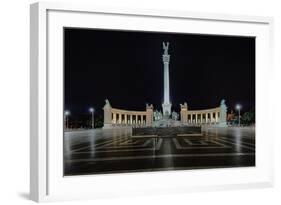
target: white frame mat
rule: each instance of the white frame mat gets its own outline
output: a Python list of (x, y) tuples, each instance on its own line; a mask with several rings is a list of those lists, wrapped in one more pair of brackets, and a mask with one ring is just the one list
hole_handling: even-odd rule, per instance
[[(30, 86), (31, 92), (31, 115), (30, 156), (31, 165), (30, 176), (30, 198), (35, 201), (69, 200), (76, 199), (135, 195), (146, 194), (175, 193), (193, 191), (222, 190), (240, 188), (268, 187), (273, 185), (273, 132), (270, 128), (273, 117), (272, 111), (264, 108), (269, 108), (273, 97), (271, 92), (273, 68), (271, 64), (273, 39), (272, 34), (273, 21), (271, 17), (242, 16), (206, 13), (200, 13), (177, 11), (164, 11), (116, 8), (98, 8), (93, 5), (62, 3), (44, 3), (31, 4), (30, 27), (30, 50), (31, 82)], [(62, 32), (64, 27), (101, 28), (128, 30), (159, 31), (184, 33), (211, 34), (246, 36), (256, 36), (256, 42), (256, 166), (245, 168), (224, 168), (216, 169), (134, 173), (68, 177), (63, 177), (63, 145), (63, 126), (62, 122), (63, 104), (63, 37)]]

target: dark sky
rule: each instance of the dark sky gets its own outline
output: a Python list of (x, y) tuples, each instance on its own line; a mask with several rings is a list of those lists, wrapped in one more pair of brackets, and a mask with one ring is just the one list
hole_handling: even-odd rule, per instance
[(105, 99), (108, 98), (113, 107), (134, 110), (145, 110), (145, 103), (152, 103), (156, 109), (160, 109), (163, 99), (163, 67), (162, 56), (163, 52), (162, 41), (170, 42), (169, 50), (170, 58), (170, 95), (173, 110), (179, 111), (179, 104), (186, 101), (190, 109), (212, 108), (218, 106), (221, 99), (225, 99), (228, 107), (233, 108), (237, 102), (243, 105), (242, 111), (246, 111), (255, 106), (255, 38), (242, 37), (207, 35), (147, 32), (101, 30), (70, 28), (65, 28), (64, 36), (65, 44), (64, 50), (65, 58), (65, 109), (69, 109), (73, 113), (87, 113), (90, 106), (94, 107), (97, 114), (101, 114)]

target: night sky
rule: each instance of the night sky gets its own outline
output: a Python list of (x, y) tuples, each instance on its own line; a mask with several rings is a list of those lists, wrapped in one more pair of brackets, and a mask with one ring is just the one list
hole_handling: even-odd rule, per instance
[(169, 67), (170, 75), (170, 97), (172, 104), (172, 110), (180, 111), (180, 104), (186, 101), (190, 109), (203, 109), (219, 106), (220, 100), (224, 98), (228, 107), (232, 110), (236, 103), (241, 103), (243, 112), (255, 107), (255, 39), (248, 37), (236, 37), (230, 36), (179, 34), (175, 33), (142, 32), (65, 28), (64, 35), (65, 109), (70, 110), (72, 114), (87, 113), (90, 106), (95, 107), (96, 113), (101, 116), (105, 98), (109, 98), (112, 107), (131, 110), (145, 110), (145, 103), (152, 103), (156, 109), (160, 110), (163, 99), (163, 65), (162, 58), (163, 50), (162, 45), (163, 41), (170, 43), (169, 47), (170, 61)]

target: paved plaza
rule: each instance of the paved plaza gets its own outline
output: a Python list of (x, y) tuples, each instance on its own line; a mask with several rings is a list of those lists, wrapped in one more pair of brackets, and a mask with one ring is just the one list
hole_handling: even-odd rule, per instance
[(137, 136), (133, 138), (131, 129), (121, 128), (109, 130), (98, 129), (94, 130), (69, 131), (65, 132), (64, 143), (64, 166), (65, 176), (114, 173), (153, 171), (178, 170), (196, 169), (217, 168), (244, 167), (255, 166), (255, 132), (254, 128), (210, 128), (204, 127), (202, 136), (186, 136), (177, 137), (173, 136), (143, 137)]

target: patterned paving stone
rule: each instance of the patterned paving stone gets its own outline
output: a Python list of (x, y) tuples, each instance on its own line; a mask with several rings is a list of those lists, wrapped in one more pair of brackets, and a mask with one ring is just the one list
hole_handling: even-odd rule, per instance
[(96, 174), (153, 171), (178, 170), (189, 169), (200, 169), (230, 167), (236, 167), (255, 166), (255, 134), (254, 130), (242, 129), (216, 129), (212, 128), (204, 131), (202, 136), (176, 137), (166, 137), (136, 138), (131, 138), (131, 129), (107, 130), (91, 130), (66, 132), (64, 142), (64, 167), (65, 175), (81, 175)]

